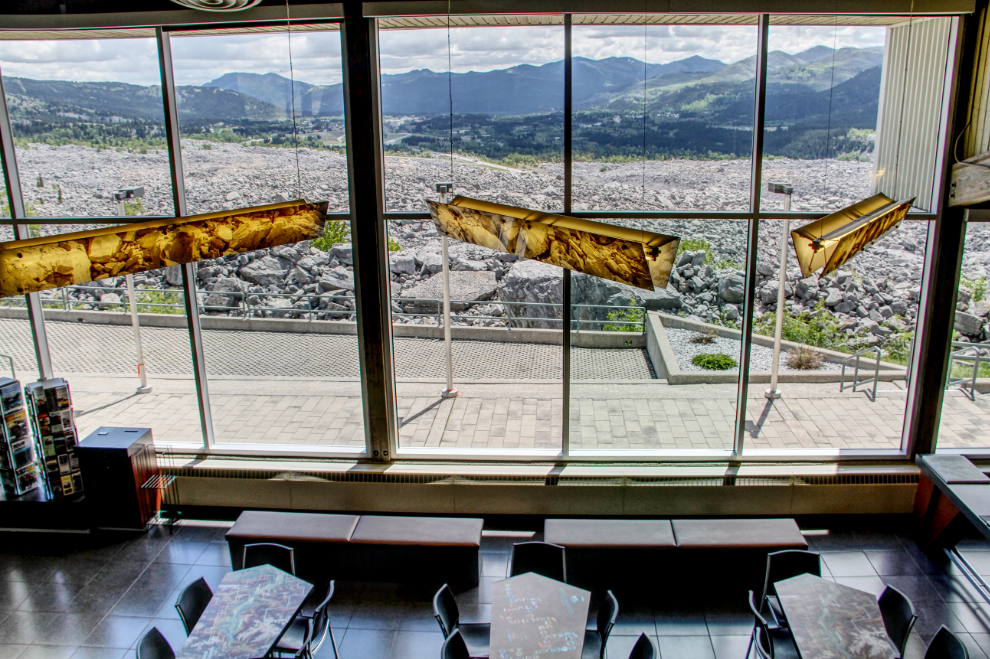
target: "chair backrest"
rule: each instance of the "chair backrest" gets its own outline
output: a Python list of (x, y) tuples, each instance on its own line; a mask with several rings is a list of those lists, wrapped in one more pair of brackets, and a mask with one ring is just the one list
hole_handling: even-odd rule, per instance
[(312, 617), (311, 635), (316, 630), (323, 630), (327, 624), (329, 616), (329, 609), (328, 605), (334, 594), (335, 582), (331, 580), (329, 584), (329, 588), (326, 596), (322, 603), (317, 606)]
[(175, 605), (188, 635), (193, 629), (212, 598), (212, 591), (206, 581), (201, 577), (183, 590)]
[(441, 659), (469, 659), (470, 657), (468, 649), (464, 640), (461, 635), (459, 630), (455, 629), (445, 640), (441, 649)]
[(242, 565), (244, 569), (255, 567), (267, 564), (290, 574), (295, 575), (294, 549), (274, 543), (257, 543), (244, 545)]
[(903, 656), (909, 634), (917, 617), (911, 602), (906, 596), (894, 587), (887, 586), (878, 600), (879, 607), (888, 636), (900, 655)]
[(925, 659), (969, 659), (968, 651), (962, 641), (944, 626), (941, 626), (929, 644), (925, 655)]
[(175, 659), (175, 655), (169, 643), (160, 632), (157, 627), (154, 627), (147, 632), (138, 645), (136, 652), (137, 659)]
[(433, 612), (445, 638), (448, 638), (457, 627), (459, 622), (459, 613), (456, 602), (452, 593), (447, 584), (444, 584), (437, 592), (433, 599)]
[(751, 611), (755, 618), (754, 632), (753, 632), (757, 653), (760, 659), (773, 659), (774, 656), (772, 643), (767, 622), (756, 605), (754, 593), (751, 589), (748, 593), (748, 603)]
[(598, 611), (596, 620), (597, 624), (597, 632), (601, 640), (601, 648), (600, 657), (604, 657), (605, 649), (610, 633), (616, 622), (619, 614), (619, 605), (612, 591), (608, 590), (605, 598)]
[(775, 594), (774, 583), (803, 574), (810, 574), (821, 577), (821, 559), (819, 553), (801, 550), (786, 550), (767, 554), (767, 568), (763, 598)]
[(656, 659), (660, 656), (659, 651), (652, 639), (643, 632), (638, 639), (629, 655), (629, 659)]
[(564, 547), (555, 544), (542, 542), (514, 543), (510, 563), (510, 577), (517, 576), (528, 572), (532, 572), (548, 578), (563, 582), (566, 575)]

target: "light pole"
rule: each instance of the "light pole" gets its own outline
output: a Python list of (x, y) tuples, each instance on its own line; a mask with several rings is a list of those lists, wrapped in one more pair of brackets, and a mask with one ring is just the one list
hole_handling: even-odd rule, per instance
[[(790, 220), (784, 218), (780, 242), (780, 262), (776, 316), (774, 348), (770, 388), (764, 391), (767, 399), (776, 399), (781, 397), (781, 392), (778, 387), (779, 363), (781, 348), (783, 316), (785, 304), (785, 294), (787, 255), (789, 227)], [(789, 213), (791, 206), (791, 199), (794, 188), (790, 185), (770, 182), (766, 185), (769, 192), (784, 195), (784, 211)]]
[[(132, 274), (127, 274), (125, 278), (127, 287), (129, 304), (136, 349), (137, 367), (140, 383), (136, 390), (138, 394), (150, 393), (153, 387), (148, 385), (142, 345), (136, 299), (136, 293)], [(144, 187), (140, 187), (121, 189), (112, 195), (116, 203), (118, 216), (126, 216), (125, 200), (142, 198), (144, 194)]]
[[(441, 393), (441, 398), (453, 398), (460, 395), (457, 389), (453, 387), (452, 378), (451, 324), (450, 317), (449, 265), (448, 254), (448, 239), (445, 234), (442, 238), (442, 266), (443, 288), (443, 316), (446, 368), (446, 387)], [(436, 183), (436, 190), (440, 197), (441, 204), (446, 201), (446, 195), (452, 193), (453, 183)]]

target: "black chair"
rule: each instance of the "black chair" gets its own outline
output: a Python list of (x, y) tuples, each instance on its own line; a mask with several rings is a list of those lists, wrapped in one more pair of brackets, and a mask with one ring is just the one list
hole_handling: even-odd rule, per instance
[(782, 608), (779, 603), (774, 586), (776, 582), (791, 578), (803, 574), (809, 574), (821, 577), (821, 558), (819, 553), (800, 550), (787, 550), (767, 554), (767, 568), (764, 588), (762, 597), (760, 601), (760, 613), (763, 614), (768, 608), (773, 617), (773, 621), (768, 621), (769, 626), (784, 626), (786, 622)]
[[(317, 607), (312, 617), (305, 617), (299, 614), (294, 618), (280, 639), (274, 651), (277, 654), (297, 654), (305, 648), (307, 654), (302, 656), (310, 656), (319, 649), (319, 644), (313, 648), (313, 642), (316, 633), (319, 633), (321, 629), (329, 630), (329, 611), (328, 606), (333, 593), (332, 589)], [(335, 643), (331, 640), (335, 658), (338, 657)], [(319, 643), (322, 644), (322, 637)]]
[(946, 627), (941, 626), (927, 648), (924, 659), (969, 659), (968, 651), (964, 644), (950, 631)]
[(638, 639), (629, 655), (629, 659), (656, 659), (660, 656), (659, 651), (652, 639), (643, 632)]
[(459, 611), (453, 595), (446, 583), (437, 592), (433, 599), (433, 609), (435, 617), (445, 638), (449, 638), (455, 631), (460, 630), (460, 636), (462, 641), (468, 649), (468, 656), (478, 659), (487, 659), (489, 655), (491, 625), (487, 623), (460, 623), (459, 618)]
[(617, 600), (611, 590), (609, 590), (597, 613), (596, 620), (596, 630), (585, 631), (585, 638), (582, 659), (604, 658), (608, 638), (619, 614), (619, 606)]
[(175, 659), (175, 654), (169, 643), (160, 632), (157, 627), (154, 627), (147, 632), (138, 645), (136, 652), (137, 659)]
[(295, 575), (294, 549), (271, 542), (244, 545), (242, 565), (243, 569), (259, 566), (267, 564), (290, 574)]
[[(750, 641), (750, 645), (755, 644), (759, 659), (799, 659), (799, 655), (790, 633), (786, 628), (780, 627), (771, 628), (766, 619), (762, 615), (756, 605), (754, 592), (749, 590), (748, 595), (749, 607), (755, 618), (754, 628)], [(745, 656), (749, 657), (749, 648)]]
[(564, 547), (555, 544), (542, 542), (514, 543), (510, 563), (509, 577), (517, 576), (528, 572), (532, 572), (557, 581), (565, 582), (566, 570)]
[(912, 603), (903, 593), (891, 586), (887, 586), (879, 598), (878, 603), (887, 633), (899, 657), (903, 657), (908, 637), (917, 618)]
[(446, 637), (441, 650), (441, 659), (470, 659), (469, 649), (459, 631), (456, 628), (450, 635)]
[(212, 598), (212, 591), (206, 581), (201, 577), (183, 590), (175, 605), (181, 620), (188, 635), (193, 629)]
[[(298, 616), (314, 619), (314, 640), (319, 635), (319, 639), (313, 649), (313, 653), (318, 651), (325, 639), (329, 636), (335, 659), (339, 656), (330, 623), (328, 603), (333, 596), (335, 587), (335, 581), (329, 581), (324, 589), (315, 587), (304, 603)], [(315, 606), (311, 606), (311, 601), (316, 599), (314, 595), (322, 597)], [(323, 615), (318, 621), (320, 604), (323, 604)]]

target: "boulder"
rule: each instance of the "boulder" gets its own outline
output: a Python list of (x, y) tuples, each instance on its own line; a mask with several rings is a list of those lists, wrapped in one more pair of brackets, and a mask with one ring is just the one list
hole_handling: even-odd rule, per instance
[(182, 266), (178, 265), (168, 266), (164, 269), (164, 275), (168, 284), (174, 286), (182, 286)]
[[(271, 255), (282, 258), (295, 264), (303, 258), (303, 254), (292, 245), (284, 245), (271, 248), (270, 253)], [(302, 250), (307, 254), (309, 250)]]
[(239, 269), (238, 273), (241, 278), (255, 284), (263, 286), (282, 286), (283, 282), (292, 266), (292, 262), (279, 257), (269, 255), (251, 262)]
[(220, 277), (213, 286), (209, 295), (204, 299), (203, 304), (208, 307), (240, 307), (241, 295), (236, 294), (245, 292), (248, 286), (242, 281), (234, 277)]
[[(576, 272), (572, 276), (572, 304), (588, 305), (619, 306), (625, 307), (630, 305), (641, 306), (653, 311), (675, 312), (682, 307), (682, 296), (672, 287), (658, 291), (646, 290)], [(611, 308), (592, 308), (582, 307), (580, 311), (580, 318), (584, 320), (606, 320)]]
[(264, 316), (272, 318), (282, 318), (290, 316), (293, 303), (291, 299), (286, 297), (273, 297), (267, 299), (264, 304)]
[(719, 297), (725, 302), (733, 304), (739, 304), (743, 302), (745, 293), (745, 285), (744, 278), (738, 274), (732, 274), (721, 279), (718, 286)]
[[(494, 272), (486, 271), (459, 271), (449, 273), (451, 306), (452, 311), (460, 312), (466, 310), (473, 303), (491, 300), (495, 297), (497, 285)], [(443, 298), (443, 274), (437, 274), (401, 291), (400, 298), (430, 300), (423, 302), (410, 302), (402, 305), (405, 313), (437, 313)]]
[(340, 263), (346, 265), (353, 265), (353, 253), (352, 246), (349, 242), (333, 246), (328, 254), (330, 259), (335, 259)]
[(354, 290), (355, 288), (353, 273), (340, 265), (323, 274), (318, 283), (320, 292), (324, 292), (332, 290)]
[(824, 303), (826, 307), (835, 307), (844, 301), (844, 295), (839, 289), (828, 289), (828, 293)]
[[(513, 321), (512, 327), (560, 328), (561, 308), (547, 305), (552, 304), (562, 305), (563, 298), (562, 269), (532, 260), (523, 260), (514, 264), (502, 278), (497, 288), (497, 299), (507, 302), (525, 302), (530, 304), (506, 307), (506, 316), (515, 317), (557, 319), (559, 320), (527, 320)], [(478, 275), (485, 273), (471, 273)]]
[(955, 318), (954, 328), (962, 334), (968, 337), (979, 337), (982, 333), (984, 319), (972, 314), (956, 311)]
[(433, 275), (442, 271), (442, 256), (440, 252), (432, 251), (434, 252), (429, 252), (417, 254), (417, 260), (419, 260), (420, 254), (422, 254), (422, 258), (421, 260), (424, 272), (430, 275)]
[(397, 252), (389, 254), (389, 263), (390, 271), (395, 274), (414, 274), (416, 270), (415, 256), (407, 252)]

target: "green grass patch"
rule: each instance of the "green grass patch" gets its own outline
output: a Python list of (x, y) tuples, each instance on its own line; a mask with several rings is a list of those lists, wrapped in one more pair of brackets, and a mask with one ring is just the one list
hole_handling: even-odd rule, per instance
[(729, 355), (724, 353), (706, 353), (696, 355), (691, 359), (693, 365), (709, 370), (728, 370), (737, 367), (737, 361)]

